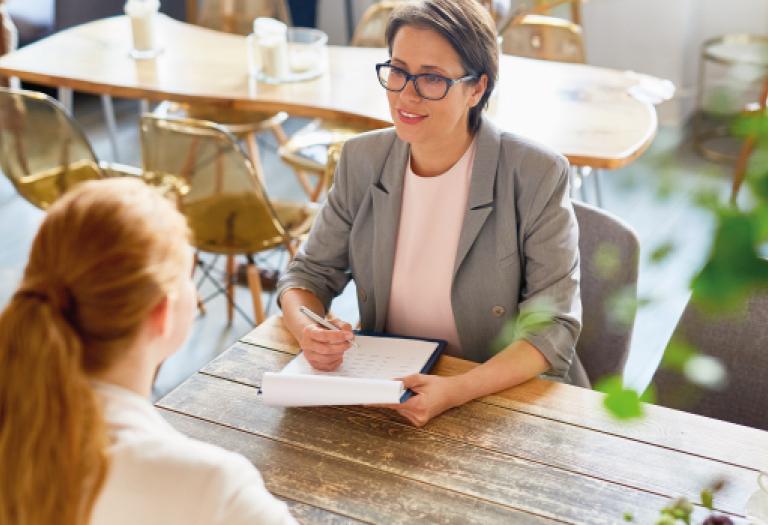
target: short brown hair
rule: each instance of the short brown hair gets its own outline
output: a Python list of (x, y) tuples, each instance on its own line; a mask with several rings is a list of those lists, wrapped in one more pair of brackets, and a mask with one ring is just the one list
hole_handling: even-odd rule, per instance
[(489, 13), (475, 0), (422, 0), (418, 2), (405, 3), (397, 8), (390, 17), (386, 31), (386, 41), (391, 56), (394, 38), (401, 27), (410, 26), (433, 30), (446, 39), (457, 53), (467, 74), (476, 75), (478, 80), (484, 73), (488, 78), (486, 90), (478, 104), (469, 110), (468, 129), (473, 133), (480, 127), (481, 113), (486, 106), (495, 85), (498, 71), (498, 52), (497, 37), (494, 23)]

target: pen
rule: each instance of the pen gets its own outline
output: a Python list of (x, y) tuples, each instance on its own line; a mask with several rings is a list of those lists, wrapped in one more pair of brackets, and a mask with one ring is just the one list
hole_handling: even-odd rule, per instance
[[(334, 325), (326, 319), (320, 316), (313, 311), (308, 308), (304, 306), (300, 306), (299, 311), (308, 318), (314, 322), (325, 328), (329, 330), (336, 331), (341, 331), (338, 327)], [(353, 340), (351, 343), (352, 348), (359, 349), (357, 342)]]

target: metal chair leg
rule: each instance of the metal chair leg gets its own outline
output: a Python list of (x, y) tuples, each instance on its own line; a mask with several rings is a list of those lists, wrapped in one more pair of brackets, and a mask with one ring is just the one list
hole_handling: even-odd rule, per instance
[(577, 191), (581, 188), (582, 183), (583, 183), (581, 179), (577, 169), (573, 166), (571, 166), (569, 172), (569, 182), (570, 198), (574, 199)]
[(596, 203), (599, 208), (603, 208), (603, 201), (602, 197), (601, 184), (600, 180), (601, 170), (597, 169), (592, 171), (592, 175), (594, 180), (595, 191)]
[(584, 167), (577, 167), (576, 170), (578, 174), (580, 182), (581, 182), (580, 187), (581, 198), (583, 202), (588, 203), (589, 201), (586, 188), (586, 182), (585, 180), (588, 174)]
[(107, 127), (110, 144), (112, 150), (113, 158), (115, 161), (119, 162), (120, 160), (117, 137), (118, 133), (112, 97), (108, 95), (101, 95), (101, 101), (105, 120)]

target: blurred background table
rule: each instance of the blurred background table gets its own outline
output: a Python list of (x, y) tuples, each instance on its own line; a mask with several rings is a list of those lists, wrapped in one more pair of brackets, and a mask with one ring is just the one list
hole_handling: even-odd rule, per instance
[[(163, 101), (214, 103), (233, 109), (263, 111), (288, 111), (291, 115), (345, 120), (352, 125), (371, 127), (391, 125), (386, 99), (374, 73), (374, 64), (387, 58), (387, 50), (329, 46), (329, 72), (315, 80), (276, 85), (258, 83), (247, 74), (245, 37), (205, 29), (162, 16), (159, 21), (164, 50), (157, 59), (137, 61), (129, 56), (131, 41), (129, 21), (124, 17), (107, 18), (61, 31), (0, 58), (0, 74), (46, 85), (111, 96)], [(503, 55), (501, 59), (500, 80), (489, 108), (489, 115), (502, 129), (520, 134), (543, 143), (566, 155), (573, 164), (601, 168), (619, 168), (637, 158), (649, 145), (657, 129), (656, 113), (652, 104), (632, 97), (627, 91), (639, 82), (638, 76), (621, 71), (585, 65), (539, 61)]]

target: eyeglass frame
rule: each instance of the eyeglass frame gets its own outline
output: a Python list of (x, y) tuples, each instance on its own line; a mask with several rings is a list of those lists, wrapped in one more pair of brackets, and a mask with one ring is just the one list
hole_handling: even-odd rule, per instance
[[(412, 81), (415, 90), (418, 96), (426, 100), (437, 101), (444, 99), (447, 95), (451, 87), (455, 84), (472, 80), (477, 80), (479, 76), (476, 74), (471, 74), (455, 79), (450, 78), (436, 73), (427, 73), (411, 74), (407, 71), (399, 67), (394, 65), (389, 60), (382, 63), (377, 63), (375, 66), (377, 77), (381, 86), (388, 91), (401, 93), (406, 87), (409, 81)], [(419, 90), (417, 82), (419, 78), (428, 76), (437, 77), (445, 81), (447, 86), (443, 95), (438, 98), (432, 98), (424, 96)], [(393, 68), (402, 72), (405, 77), (405, 81), (403, 85), (400, 89), (392, 89), (383, 84), (380, 74), (380, 68), (385, 67)]]

